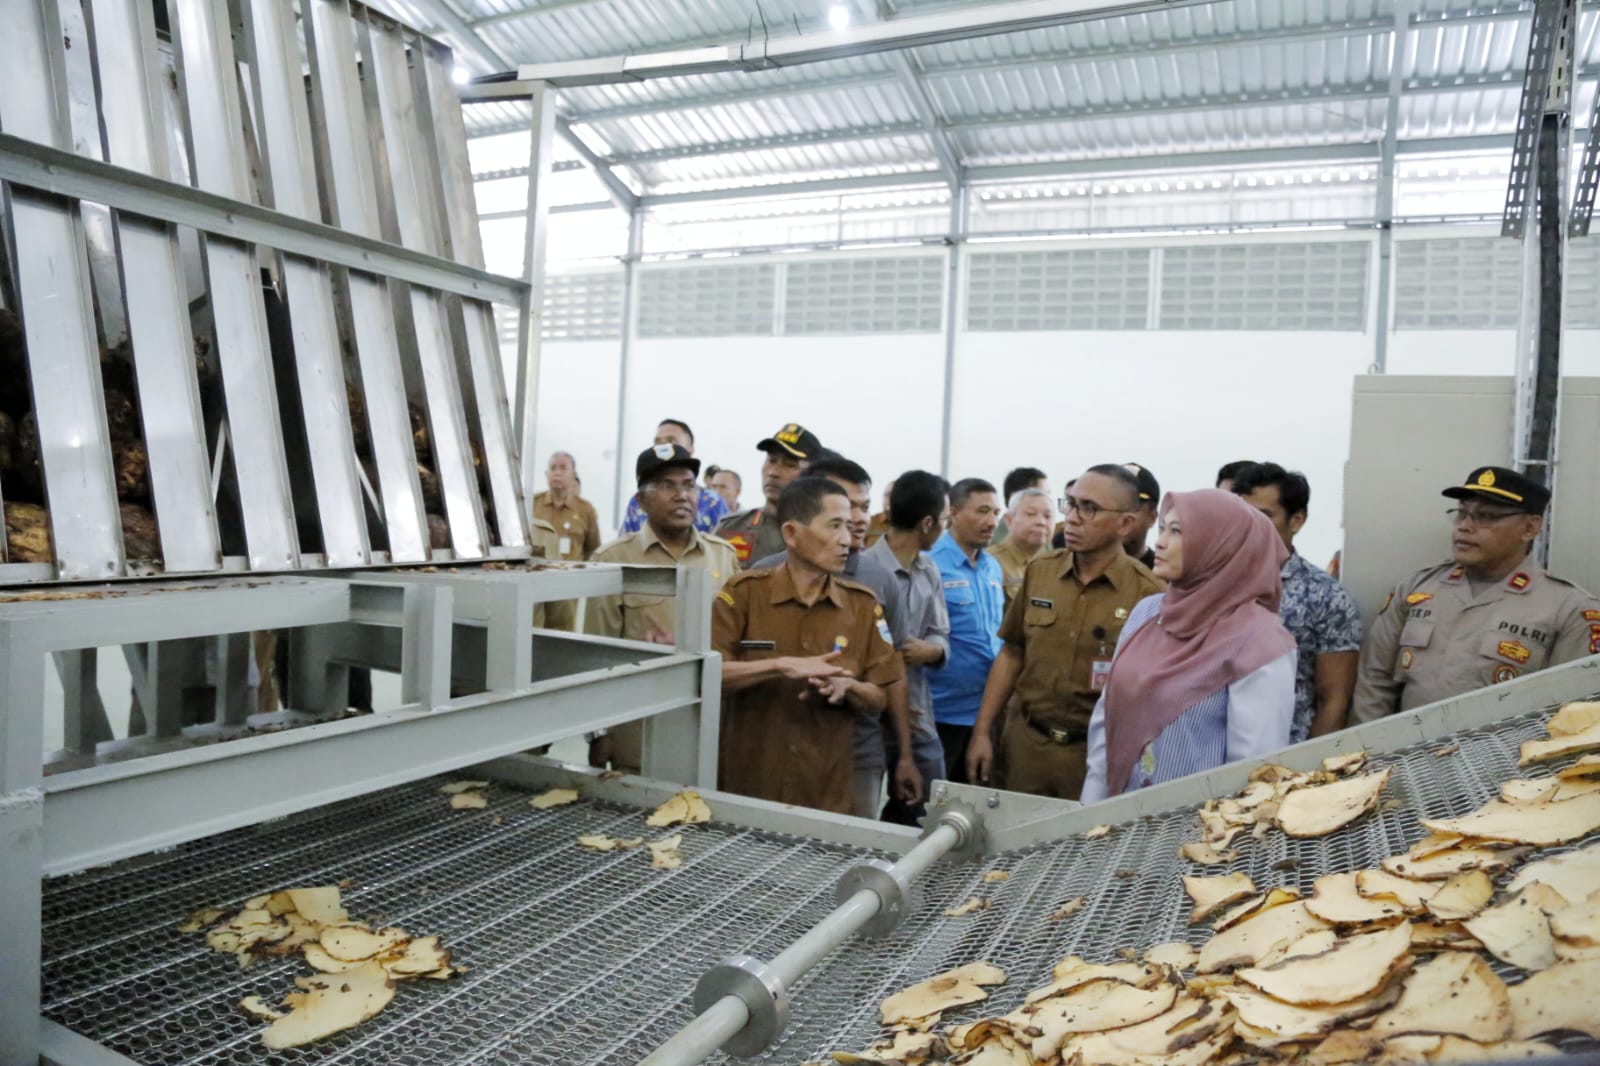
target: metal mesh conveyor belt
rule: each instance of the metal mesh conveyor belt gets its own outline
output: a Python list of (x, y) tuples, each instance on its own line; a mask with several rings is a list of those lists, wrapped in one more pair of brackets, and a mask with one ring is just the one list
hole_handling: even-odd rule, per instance
[[(713, 823), (686, 831), (681, 870), (655, 870), (641, 851), (597, 854), (574, 846), (578, 834), (650, 835), (640, 810), (590, 802), (543, 812), (531, 810), (525, 792), (496, 785), (487, 811), (451, 811), (434, 779), (51, 882), (45, 893), (45, 1015), (140, 1062), (549, 1063), (634, 1063), (692, 1018), (689, 993), (704, 970), (738, 950), (769, 958), (829, 912), (838, 875), (862, 857), (860, 851)], [(1074, 838), (977, 862), (936, 865), (920, 883), (924, 903), (887, 941), (850, 941), (794, 988), (793, 1024), (764, 1061), (801, 1064), (834, 1049), (861, 1049), (878, 1035), (877, 1004), (902, 986), (956, 965), (983, 958), (1008, 970), (1010, 982), (956, 1020), (1011, 1010), (1067, 953), (1110, 962), (1118, 951), (1178, 939), (1203, 944), (1207, 929), (1187, 927), (1178, 845), (1195, 837), (1191, 807), (1123, 824), (1099, 841)], [(402, 985), (393, 1004), (375, 1020), (309, 1048), (270, 1057), (258, 1040), (260, 1024), (238, 1014), (234, 1005), (248, 993), (277, 998), (306, 967), (296, 960), (266, 960), (245, 971), (173, 926), (197, 906), (234, 904), (271, 888), (344, 879), (350, 914), (445, 937), (469, 972), (444, 984)], [(1517, 745), (1542, 734), (1548, 709), (1373, 758), (1373, 766), (1395, 766), (1383, 809), (1325, 840), (1243, 839), (1237, 861), (1205, 872), (1246, 871), (1260, 885), (1286, 884), (1307, 892), (1321, 873), (1370, 867), (1424, 835), (1416, 819), (1465, 814), (1490, 799), (1503, 779), (1550, 774), (1559, 763), (1518, 770)], [(994, 907), (959, 919), (941, 912), (975, 894), (991, 898)], [(1087, 904), (1074, 918), (1051, 923), (1050, 912), (1077, 895)], [(991, 868), (1010, 871), (1004, 883), (981, 881)], [(1596, 1043), (1564, 1041), (1565, 1050), (1596, 1050)]]

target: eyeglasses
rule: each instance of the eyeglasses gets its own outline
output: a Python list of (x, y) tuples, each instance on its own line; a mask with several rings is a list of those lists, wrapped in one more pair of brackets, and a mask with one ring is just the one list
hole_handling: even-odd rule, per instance
[(1459, 508), (1450, 508), (1445, 513), (1454, 524), (1468, 523), (1475, 526), (1490, 525), (1511, 517), (1515, 517), (1524, 513), (1517, 511), (1505, 511)]
[(1086, 500), (1081, 500), (1069, 495), (1058, 499), (1057, 504), (1064, 516), (1076, 511), (1087, 521), (1092, 521), (1103, 512), (1116, 513), (1132, 513), (1132, 509), (1121, 509), (1104, 507), (1092, 501)]
[(694, 481), (680, 481), (658, 480), (647, 484), (644, 488), (667, 497), (689, 496), (698, 494), (698, 484)]

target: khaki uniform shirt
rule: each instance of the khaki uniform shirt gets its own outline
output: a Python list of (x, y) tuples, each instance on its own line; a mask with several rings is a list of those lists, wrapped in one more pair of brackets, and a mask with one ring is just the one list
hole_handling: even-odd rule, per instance
[(1352, 705), (1352, 722), (1366, 722), (1600, 652), (1600, 601), (1576, 585), (1531, 567), (1476, 593), (1462, 567), (1446, 563), (1419, 572), (1397, 584), (1374, 622), (1362, 653)]
[[(676, 557), (647, 523), (640, 531), (605, 545), (594, 556), (592, 561), (619, 564), (694, 567), (710, 571), (713, 595), (737, 571), (734, 549), (724, 541), (691, 529), (689, 546)], [(584, 628), (590, 634), (640, 641), (668, 642), (675, 638), (675, 597), (626, 593), (618, 595), (591, 598), (586, 609)]]
[[(855, 712), (848, 704), (831, 705), (805, 681), (778, 677), (722, 697), (719, 788), (740, 794), (847, 814), (853, 813), (853, 744)], [(712, 645), (727, 661), (746, 662), (789, 656), (812, 657), (842, 649), (838, 662), (864, 683), (885, 685), (904, 680), (903, 663), (884, 636), (876, 598), (869, 589), (837, 577), (828, 577), (818, 601), (809, 608), (799, 601), (787, 566), (744, 572), (732, 578), (713, 601)]]
[(763, 508), (753, 508), (726, 517), (717, 525), (716, 534), (735, 549), (740, 567), (747, 567), (759, 560), (786, 550), (780, 526), (774, 514), (767, 514)]
[(547, 490), (536, 494), (533, 501), (533, 515), (551, 524), (558, 536), (558, 553), (553, 557), (571, 561), (586, 561), (600, 547), (601, 537), (597, 514), (591, 503), (584, 498), (570, 495), (564, 503), (556, 503)]
[(1085, 586), (1074, 575), (1075, 557), (1063, 548), (1045, 553), (1029, 562), (1022, 583), (1001, 624), (998, 636), (1023, 652), (1024, 663), (1015, 691), (1025, 720), (1040, 730), (1065, 730), (1085, 734), (1123, 626), (1131, 610), (1142, 598), (1162, 591), (1162, 584), (1141, 562), (1121, 554), (1104, 573)]
[(1005, 602), (1008, 607), (1023, 583), (1023, 578), (1028, 564), (1038, 553), (1031, 554), (1009, 536), (988, 550), (1000, 565), (1004, 578), (1004, 588)]
[[(559, 537), (554, 527), (546, 521), (534, 517), (531, 523), (530, 532), (530, 544), (532, 548), (532, 557), (538, 559), (555, 560), (559, 558)], [(535, 604), (533, 625), (537, 628), (548, 628), (548, 605), (543, 602)]]

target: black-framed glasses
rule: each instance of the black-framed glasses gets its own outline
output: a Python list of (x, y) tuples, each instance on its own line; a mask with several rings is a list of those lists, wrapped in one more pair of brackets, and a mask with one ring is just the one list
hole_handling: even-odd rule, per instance
[(1058, 499), (1057, 504), (1064, 516), (1076, 511), (1087, 521), (1092, 521), (1100, 514), (1104, 512), (1117, 513), (1131, 513), (1133, 509), (1121, 509), (1104, 507), (1092, 501), (1084, 500), (1068, 495)]
[(1523, 514), (1525, 512), (1456, 507), (1447, 509), (1445, 513), (1453, 524), (1469, 523), (1475, 526), (1491, 525), (1500, 521)]

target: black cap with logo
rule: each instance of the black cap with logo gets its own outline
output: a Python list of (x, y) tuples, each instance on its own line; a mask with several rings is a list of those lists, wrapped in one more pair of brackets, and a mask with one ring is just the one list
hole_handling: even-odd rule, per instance
[(764, 452), (779, 451), (803, 460), (815, 460), (824, 449), (821, 441), (816, 435), (799, 424), (789, 423), (771, 436), (759, 442), (756, 447)]
[(1479, 499), (1504, 505), (1526, 513), (1542, 514), (1550, 502), (1550, 491), (1543, 485), (1511, 469), (1495, 466), (1486, 466), (1473, 469), (1463, 484), (1443, 489), (1442, 496), (1454, 499)]
[(671, 467), (683, 467), (698, 475), (701, 467), (700, 461), (694, 458), (688, 450), (678, 445), (667, 443), (652, 446), (641, 453), (636, 462), (636, 480), (639, 485), (643, 485), (661, 470)]
[(1140, 505), (1153, 505), (1159, 502), (1161, 493), (1159, 482), (1148, 469), (1139, 464), (1130, 462), (1123, 464), (1125, 469), (1135, 476), (1137, 483), (1137, 489)]

